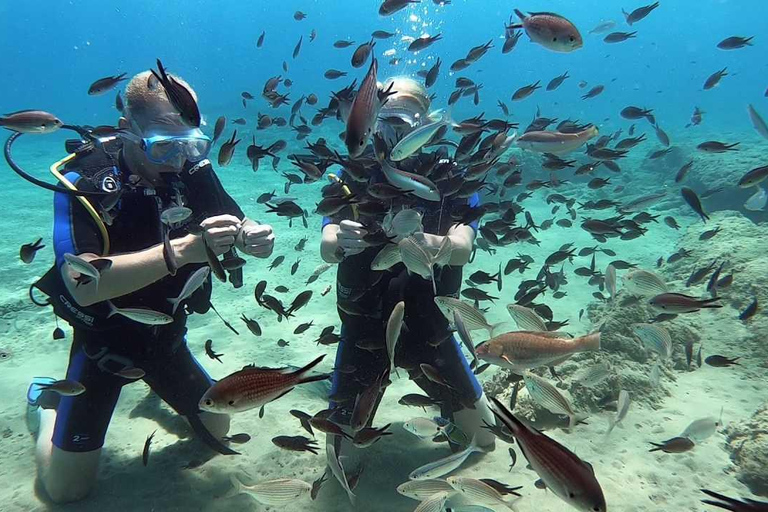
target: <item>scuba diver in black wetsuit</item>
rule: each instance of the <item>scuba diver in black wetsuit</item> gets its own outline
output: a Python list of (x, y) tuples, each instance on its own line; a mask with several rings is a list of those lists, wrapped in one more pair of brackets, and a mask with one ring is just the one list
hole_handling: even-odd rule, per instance
[[(205, 265), (225, 254), (223, 266), (230, 270), (229, 280), (237, 287), (242, 285), (242, 261), (234, 250), (265, 259), (273, 252), (274, 238), (271, 227), (249, 220), (221, 185), (207, 158), (212, 142), (199, 128), (187, 125), (148, 71), (135, 76), (126, 87), (123, 114), (119, 121), (119, 131), (95, 145), (71, 140), (67, 147), (78, 149), (59, 164), (65, 164), (65, 175), (52, 168), (62, 186), (83, 191), (103, 191), (120, 200), (103, 201), (61, 192), (55, 193), (55, 265), (34, 287), (45, 293), (56, 314), (74, 327), (67, 377), (84, 385), (84, 394), (61, 397), (43, 389), (47, 379), (35, 379), (28, 393), (31, 415), (39, 419), (37, 442), (38, 476), (52, 501), (69, 502), (85, 498), (94, 484), (103, 441), (122, 386), (141, 378), (166, 402), (187, 419), (201, 438), (220, 453), (235, 453), (219, 442), (229, 427), (229, 416), (200, 412), (197, 402), (213, 382), (189, 350), (185, 338), (187, 314), (207, 312), (210, 307), (211, 278)], [(108, 260), (111, 264), (101, 270), (99, 279), (85, 279), (75, 269), (72, 254), (81, 261)], [(183, 291), (193, 275), (199, 287)], [(163, 321), (154, 322), (145, 317), (148, 310)], [(184, 81), (175, 76), (176, 82), (195, 94)], [(144, 316), (131, 314), (137, 307)]]
[[(457, 297), (461, 286), (462, 266), (468, 263), (477, 225), (455, 225), (451, 217), (452, 208), (480, 205), (477, 193), (468, 199), (452, 198), (431, 202), (406, 194), (393, 201), (388, 217), (404, 208), (415, 209), (420, 215), (424, 232), (414, 234), (424, 246), (436, 250), (446, 236), (451, 239), (452, 249), (448, 265), (435, 268), (436, 295), (430, 281), (409, 273), (401, 262), (382, 272), (371, 270), (371, 263), (383, 246), (372, 246), (363, 237), (383, 219), (358, 214), (354, 206), (345, 207), (338, 215), (324, 219), (320, 254), (326, 262), (337, 263), (337, 306), (342, 325), (333, 378), (330, 407), (335, 409), (330, 419), (342, 426), (349, 426), (357, 396), (388, 370), (390, 365), (386, 350), (367, 350), (359, 346), (368, 339), (381, 347), (384, 343), (386, 324), (395, 305), (402, 300), (405, 304), (404, 325), (394, 357), (395, 366), (406, 369), (410, 378), (440, 406), (442, 417), (451, 421), (483, 450), (493, 449), (495, 436), (483, 427), (484, 421), (493, 426), (494, 420), (482, 391), (444, 317), (434, 302), (435, 295)], [(430, 101), (424, 87), (410, 78), (392, 78), (384, 84), (383, 91), (394, 81), (394, 93), (382, 107), (379, 119), (397, 117), (400, 123), (378, 123), (376, 131), (391, 146), (426, 119)], [(344, 466), (347, 473), (353, 473), (360, 461), (354, 459), (360, 451), (351, 446), (348, 440), (336, 435), (327, 435), (327, 443), (334, 445), (336, 454), (354, 458)], [(365, 188), (372, 183), (385, 183), (386, 179), (380, 171), (363, 185), (350, 180), (341, 180), (355, 198), (365, 198)], [(436, 384), (425, 377), (419, 366), (422, 362), (434, 366), (451, 388)], [(425, 154), (418, 155), (397, 163), (397, 168), (404, 170), (415, 169), (433, 156)], [(355, 371), (342, 371), (350, 366)]]

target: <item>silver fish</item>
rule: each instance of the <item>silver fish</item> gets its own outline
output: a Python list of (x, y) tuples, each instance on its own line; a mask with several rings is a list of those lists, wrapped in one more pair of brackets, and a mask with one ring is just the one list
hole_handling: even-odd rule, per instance
[(110, 306), (110, 311), (106, 318), (109, 318), (115, 315), (121, 315), (133, 321), (147, 325), (163, 325), (171, 323), (175, 320), (173, 317), (164, 313), (145, 308), (118, 308), (108, 301), (108, 305)]
[(399, 485), (396, 489), (399, 494), (415, 500), (422, 501), (427, 499), (440, 492), (453, 492), (453, 487), (444, 480), (438, 479), (424, 479), (422, 480), (410, 480)]
[(0, 117), (0, 126), (20, 133), (37, 134), (46, 134), (57, 130), (63, 126), (62, 121), (52, 114), (44, 111), (34, 110), (23, 110)]
[(253, 485), (244, 485), (235, 475), (231, 475), (230, 480), (233, 485), (235, 494), (245, 493), (251, 496), (259, 502), (265, 505), (277, 506), (286, 505), (309, 494), (312, 488), (311, 484), (297, 479), (279, 479), (262, 482), (257, 483)]
[(620, 424), (627, 415), (631, 402), (629, 394), (626, 390), (621, 390), (619, 394), (617, 405), (617, 412), (614, 418), (611, 418), (609, 422), (609, 427), (606, 433), (608, 436), (616, 426)]
[(546, 331), (548, 330), (544, 321), (533, 309), (523, 306), (515, 304), (510, 304), (506, 306), (510, 315), (516, 323), (519, 329), (525, 331)]
[(472, 356), (476, 366), (478, 365), (478, 361), (471, 335), (464, 324), (460, 311), (458, 309), (454, 309), (454, 324), (461, 340)]
[(452, 493), (448, 491), (442, 491), (433, 495), (420, 503), (413, 512), (442, 512), (444, 509), (445, 503)]
[(510, 510), (515, 511), (511, 504), (506, 502), (501, 493), (496, 489), (482, 481), (477, 479), (464, 477), (452, 476), (446, 478), (446, 482), (454, 489), (471, 502), (494, 507), (504, 507)]
[(462, 320), (469, 331), (480, 330), (487, 330), (491, 336), (493, 332), (501, 323), (492, 325), (488, 322), (483, 313), (472, 305), (456, 298), (445, 296), (436, 296), (434, 299), (435, 303), (448, 321), (452, 322), (454, 318), (454, 311), (458, 310), (461, 315)]
[(671, 358), (672, 348), (672, 341), (671, 336), (665, 328), (655, 324), (644, 324), (634, 324), (632, 327), (633, 332), (642, 342), (645, 347), (655, 352), (665, 359)]
[(88, 261), (80, 257), (70, 253), (65, 253), (63, 256), (65, 261), (78, 273), (93, 279), (97, 284), (100, 277), (100, 271), (111, 266), (111, 260), (105, 259), (100, 259)]
[(402, 260), (399, 246), (394, 244), (386, 244), (373, 259), (370, 265), (371, 270), (378, 271), (382, 271), (386, 270), (403, 261)]
[(409, 272), (421, 276), (422, 278), (431, 280), (434, 292), (436, 295), (436, 286), (434, 278), (433, 259), (418, 243), (412, 236), (402, 239), (398, 244), (402, 260)]
[(639, 269), (628, 272), (623, 277), (624, 287), (631, 293), (646, 296), (653, 296), (667, 292), (668, 288), (664, 280), (657, 274), (651, 271)]
[(451, 472), (461, 466), (472, 453), (484, 451), (476, 443), (476, 438), (473, 438), (469, 446), (465, 449), (433, 462), (424, 465), (412, 471), (408, 477), (412, 480), (433, 479), (438, 478)]
[(653, 387), (657, 387), (660, 383), (661, 375), (661, 371), (660, 366), (657, 361), (653, 366), (649, 375), (649, 381)]
[(353, 493), (349, 486), (343, 467), (342, 462), (336, 454), (336, 450), (332, 442), (326, 445), (327, 462), (330, 469), (335, 478), (338, 480), (344, 490), (346, 491), (351, 504), (354, 505), (356, 496)]
[(602, 382), (610, 376), (610, 365), (606, 362), (602, 362), (593, 365), (581, 372), (575, 377), (574, 381), (585, 387), (592, 387)]
[(396, 348), (400, 334), (402, 328), (405, 310), (405, 303), (401, 301), (396, 304), (391, 313), (387, 323), (385, 336), (387, 352), (389, 358), (390, 368), (390, 372), (395, 369), (394, 360)]
[(420, 232), (423, 231), (422, 222), (422, 214), (416, 210), (406, 208), (395, 214), (391, 221), (390, 227), (387, 234), (399, 236), (409, 236), (416, 232)]
[(748, 110), (750, 117), (751, 121), (755, 129), (763, 138), (768, 139), (768, 126), (765, 121), (755, 109), (751, 104), (748, 106)]
[(545, 379), (537, 375), (530, 372), (524, 372), (523, 376), (526, 388), (535, 402), (549, 411), (555, 414), (567, 415), (569, 418), (569, 428), (572, 428), (583, 417), (579, 417), (574, 410), (568, 399), (563, 396), (558, 389)]
[(160, 216), (160, 221), (169, 226), (179, 223), (189, 218), (192, 213), (192, 210), (186, 207), (180, 206), (173, 206), (163, 211)]
[(197, 290), (207, 279), (210, 273), (210, 267), (206, 266), (200, 268), (190, 275), (180, 293), (178, 297), (174, 298), (169, 298), (168, 300), (172, 305), (172, 314), (175, 314), (179, 304), (184, 300), (191, 296), (193, 292)]
[(436, 421), (430, 418), (416, 417), (418, 418), (411, 418), (403, 423), (403, 429), (421, 439), (433, 439), (441, 433), (440, 426)]
[[(446, 113), (442, 113), (437, 119), (430, 123), (421, 126), (410, 132), (397, 143), (393, 148), (390, 154), (390, 160), (397, 162), (405, 159), (415, 153), (431, 140), (437, 131), (444, 126), (451, 124), (450, 118)], [(436, 116), (437, 113), (431, 113), (429, 117)]]
[(719, 420), (713, 417), (706, 417), (694, 421), (686, 427), (686, 429), (677, 437), (685, 437), (697, 443), (702, 442), (716, 433), (718, 427), (722, 426), (722, 416)]
[(36, 386), (40, 389), (54, 392), (62, 396), (69, 397), (77, 396), (85, 392), (86, 390), (85, 386), (80, 382), (70, 379), (64, 379), (49, 383), (37, 383)]

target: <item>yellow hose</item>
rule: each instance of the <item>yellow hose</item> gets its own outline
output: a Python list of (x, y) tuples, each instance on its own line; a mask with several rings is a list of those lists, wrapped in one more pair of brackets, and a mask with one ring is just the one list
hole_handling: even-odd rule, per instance
[[(332, 173), (329, 173), (328, 176), (329, 181), (332, 182), (338, 183), (342, 185), (342, 190), (346, 196), (351, 196), (352, 193), (348, 186), (342, 183), (338, 176)], [(356, 204), (349, 205), (352, 209), (354, 221), (356, 221), (359, 219), (359, 215), (358, 208)]]
[[(102, 237), (102, 252), (101, 256), (105, 256), (109, 254), (110, 246), (110, 241), (106, 226), (98, 213), (85, 196), (75, 196), (82, 205), (94, 220)], [(76, 157), (76, 154), (68, 154), (67, 156), (51, 165), (49, 169), (52, 175), (58, 180), (67, 188), (76, 192), (77, 188), (58, 170)]]

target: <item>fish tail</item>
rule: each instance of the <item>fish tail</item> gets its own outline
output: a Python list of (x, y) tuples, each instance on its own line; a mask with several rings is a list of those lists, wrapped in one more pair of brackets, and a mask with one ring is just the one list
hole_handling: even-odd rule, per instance
[(601, 340), (601, 332), (595, 332), (578, 338), (579, 342), (585, 349), (595, 351), (599, 351), (601, 347), (600, 338)]
[(247, 492), (243, 483), (238, 479), (236, 475), (232, 474), (230, 476), (230, 481), (233, 487), (226, 495), (226, 497), (233, 497), (237, 495), (242, 494)]
[(501, 322), (494, 324), (490, 325), (488, 330), (489, 332), (489, 336), (492, 337), (495, 330), (504, 325), (508, 323), (509, 322)]
[(713, 302), (721, 300), (721, 297), (713, 297), (715, 298), (704, 299), (700, 300), (699, 307), (704, 308), (723, 308), (722, 304), (714, 304)]
[[(514, 13), (521, 19), (519, 20), (525, 20), (527, 16), (517, 9), (514, 9)], [(522, 28), (522, 25), (521, 26)]]
[(180, 302), (181, 301), (177, 298), (167, 298), (168, 302), (172, 305), (172, 316), (176, 314), (175, 313), (177, 309)]
[(292, 375), (298, 378), (300, 383), (314, 382), (315, 381), (324, 380), (330, 377), (330, 374), (322, 374), (311, 376), (305, 377), (304, 374), (311, 370), (321, 362), (324, 358), (326, 354), (323, 354), (305, 366), (295, 371)]

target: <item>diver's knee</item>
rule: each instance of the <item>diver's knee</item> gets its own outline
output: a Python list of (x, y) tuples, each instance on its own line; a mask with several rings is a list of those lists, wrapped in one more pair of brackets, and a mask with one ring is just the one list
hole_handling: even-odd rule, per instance
[(218, 439), (220, 439), (228, 433), (230, 426), (230, 416), (226, 414), (213, 413), (207, 412), (201, 412), (199, 417), (204, 426), (212, 435)]
[(465, 408), (453, 413), (454, 423), (460, 430), (466, 434), (469, 439), (475, 438), (476, 444), (485, 451), (491, 451), (495, 449), (495, 435), (487, 428), (483, 428), (487, 425), (494, 425), (495, 421), (493, 414), (489, 407), (488, 402), (484, 394), (482, 394), (479, 399), (474, 402), (474, 408)]

